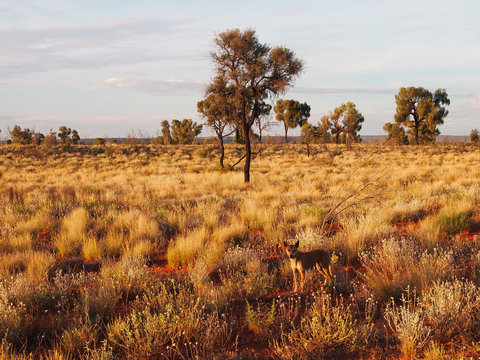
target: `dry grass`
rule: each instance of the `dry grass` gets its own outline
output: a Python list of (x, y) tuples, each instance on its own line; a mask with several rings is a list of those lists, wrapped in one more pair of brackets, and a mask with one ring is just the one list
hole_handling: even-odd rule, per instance
[[(128, 146), (111, 144), (104, 147), (73, 147), (75, 152), (65, 153), (52, 149), (43, 157), (35, 156), (35, 148), (0, 146), (0, 300), (8, 312), (0, 311), (0, 336), (8, 341), (0, 357), (27, 358), (31, 350), (40, 358), (49, 352), (56, 357), (111, 358), (136, 357), (139, 344), (144, 340), (146, 357), (167, 349), (162, 336), (174, 334), (179, 340), (188, 340), (191, 347), (168, 351), (169, 358), (204, 356), (215, 343), (219, 358), (243, 357), (234, 339), (247, 339), (256, 330), (271, 337), (263, 345), (267, 352), (271, 344), (278, 356), (323, 356), (328, 353), (375, 352), (375, 341), (388, 341), (389, 332), (381, 332), (376, 340), (364, 334), (369, 324), (362, 315), (361, 298), (375, 296), (378, 301), (377, 320), (387, 313), (400, 346), (393, 343), (383, 352), (393, 354), (401, 347), (406, 355), (448, 359), (442, 341), (456, 341), (455, 348), (478, 342), (478, 287), (480, 283), (480, 264), (474, 232), (480, 210), (480, 149), (476, 147), (445, 145), (426, 147), (390, 147), (380, 144), (356, 145), (349, 151), (344, 146), (312, 145), (312, 157), (306, 158), (300, 145), (255, 145), (251, 184), (244, 184), (242, 171), (218, 171), (216, 159), (211, 159), (209, 145), (168, 147), (141, 144)], [(291, 300), (291, 270), (279, 257), (279, 246), (285, 239), (299, 239), (303, 249), (324, 248), (338, 256), (335, 287), (328, 289), (330, 300), (319, 294), (315, 307), (309, 293), (297, 294), (299, 303), (285, 307)], [(169, 295), (182, 293), (183, 304), (197, 317), (182, 317), (181, 304), (169, 314), (179, 327), (155, 334), (155, 328), (162, 320), (143, 296), (165, 285)], [(416, 308), (400, 301), (407, 288), (416, 289), (423, 311), (410, 315)], [(400, 333), (410, 331), (403, 322), (411, 320), (412, 327), (437, 341), (426, 348), (427, 339), (411, 340)], [(181, 329), (195, 325), (205, 343), (203, 350), (195, 346), (196, 335), (182, 336)], [(442, 308), (450, 316), (464, 319), (465, 328), (450, 326), (450, 319), (435, 315), (434, 310)], [(242, 155), (241, 146), (226, 146), (227, 163)], [(312, 271), (308, 289), (317, 293), (319, 275)], [(446, 328), (453, 331), (447, 339), (437, 335)], [(448, 299), (465, 305), (461, 310), (449, 305)], [(292, 343), (294, 338), (304, 341), (303, 349)], [(212, 330), (224, 334), (223, 340), (214, 338)], [(312, 321), (315, 314), (326, 318), (325, 322)], [(232, 327), (226, 325), (222, 317), (232, 317)], [(244, 315), (248, 298), (250, 321)], [(272, 344), (288, 346), (284, 353)], [(141, 325), (134, 323), (136, 317), (146, 321)], [(54, 312), (57, 323), (48, 322)], [(464, 338), (454, 338), (461, 331)], [(324, 331), (323, 337), (313, 331)], [(460, 275), (467, 279), (454, 280)]]

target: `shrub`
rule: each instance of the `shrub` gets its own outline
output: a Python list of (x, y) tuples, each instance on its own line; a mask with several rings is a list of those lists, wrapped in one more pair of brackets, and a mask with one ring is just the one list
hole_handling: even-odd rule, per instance
[(421, 310), (418, 306), (417, 298), (415, 292), (407, 291), (407, 297), (402, 295), (401, 300), (401, 304), (397, 306), (392, 298), (391, 302), (387, 306), (385, 310), (384, 317), (390, 327), (397, 337), (400, 342), (400, 347), (402, 352), (406, 358), (414, 358), (415, 355), (418, 349), (421, 348), (427, 339), (430, 333), (429, 329), (424, 323), (424, 318)]
[(275, 320), (276, 316), (276, 309), (275, 298), (272, 302), (271, 307), (269, 311), (265, 313), (260, 308), (256, 310), (252, 308), (248, 301), (246, 301), (246, 319), (249, 329), (254, 332), (258, 336), (263, 336), (263, 337), (271, 335), (271, 328)]
[(86, 209), (82, 208), (77, 208), (65, 217), (62, 223), (62, 230), (59, 236), (55, 240), (55, 245), (58, 252), (61, 257), (75, 256), (80, 254), (82, 248), (82, 244), (86, 237), (87, 228), (89, 215)]
[(362, 254), (362, 262), (365, 269), (361, 276), (367, 285), (372, 290), (384, 300), (388, 300), (391, 298), (398, 300), (407, 288), (416, 289), (420, 291), (436, 280), (446, 279), (450, 274), (453, 267), (453, 256), (451, 252), (447, 252), (436, 248), (431, 251), (427, 251), (421, 252), (413, 242), (404, 239), (398, 240), (392, 238), (383, 241), (371, 251)]
[(432, 332), (436, 335), (439, 340), (453, 339), (458, 335), (466, 336), (470, 332), (477, 331), (480, 324), (480, 289), (471, 282), (456, 279), (450, 282), (435, 282), (428, 290), (424, 292), (420, 303), (424, 310), (425, 315), (431, 325)]
[(174, 267), (192, 265), (197, 257), (204, 251), (209, 238), (209, 231), (203, 227), (184, 236), (180, 236), (174, 241), (170, 243), (167, 254), (168, 263)]
[(324, 293), (316, 294), (315, 302), (308, 310), (302, 319), (300, 326), (281, 336), (281, 340), (272, 343), (273, 350), (278, 357), (285, 359), (290, 359), (294, 358), (301, 359), (323, 358), (326, 354), (339, 353), (348, 354), (357, 351), (367, 344), (369, 339), (373, 333), (373, 325), (369, 320), (364, 324), (359, 324), (355, 318), (350, 305), (344, 305), (343, 302), (333, 303), (330, 297)]
[(200, 305), (200, 300), (191, 294), (188, 288), (174, 283), (163, 284), (137, 300), (131, 312), (124, 318), (119, 318), (109, 325), (107, 329), (108, 340), (113, 346), (114, 350), (124, 355), (128, 358), (172, 358), (176, 357), (187, 358), (202, 358), (212, 354), (228, 344), (231, 334), (227, 322), (219, 316), (217, 312), (208, 313), (205, 307)]
[(472, 216), (472, 211), (457, 212), (459, 211), (451, 211), (444, 213), (440, 214), (436, 217), (435, 222), (436, 226), (439, 228), (440, 232), (445, 234), (452, 235), (457, 234), (464, 230), (468, 229), (473, 223)]

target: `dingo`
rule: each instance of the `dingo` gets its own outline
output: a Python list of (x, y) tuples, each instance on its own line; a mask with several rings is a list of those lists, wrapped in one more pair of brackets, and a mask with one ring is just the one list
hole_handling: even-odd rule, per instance
[(316, 267), (318, 271), (322, 273), (325, 279), (324, 285), (331, 284), (333, 276), (332, 274), (331, 257), (328, 252), (320, 249), (303, 252), (298, 250), (299, 244), (298, 240), (294, 245), (290, 245), (284, 240), (283, 246), (286, 252), (289, 257), (294, 279), (294, 291), (297, 292), (297, 280), (296, 271), (299, 272), (301, 279), (301, 289), (303, 290), (305, 274), (305, 270)]

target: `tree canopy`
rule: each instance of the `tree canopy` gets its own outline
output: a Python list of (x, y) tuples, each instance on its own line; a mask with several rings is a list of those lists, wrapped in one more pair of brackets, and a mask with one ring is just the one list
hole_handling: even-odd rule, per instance
[(245, 154), (244, 179), (246, 183), (250, 181), (251, 144), (250, 137), (251, 127), (262, 114), (264, 101), (267, 97), (282, 94), (291, 87), (303, 68), (303, 64), (290, 49), (282, 47), (271, 47), (265, 44), (260, 43), (254, 30), (250, 29), (245, 30), (233, 29), (218, 34), (215, 39), (215, 50), (210, 54), (215, 70), (215, 75), (206, 90), (206, 98), (211, 94), (219, 96), (226, 102), (230, 102), (234, 106), (236, 115), (231, 120), (242, 134), (245, 144)]
[(422, 87), (401, 87), (395, 98), (397, 107), (394, 119), (397, 124), (407, 129), (407, 133), (409, 137), (409, 143), (414, 144), (422, 144), (434, 142), (436, 138), (440, 133), (437, 126), (443, 124), (445, 118), (448, 114), (448, 110), (446, 110), (445, 105), (449, 105), (450, 101), (445, 89), (438, 89), (433, 93)]
[(335, 143), (345, 143), (358, 142), (360, 139), (358, 133), (361, 130), (364, 119), (363, 115), (357, 110), (356, 105), (352, 102), (348, 102), (342, 104), (329, 113), (329, 115), (322, 117), (320, 125), (324, 133), (328, 128), (335, 139)]
[(233, 122), (232, 120), (236, 115), (236, 111), (234, 106), (220, 95), (211, 93), (205, 99), (198, 102), (197, 105), (197, 110), (205, 117), (207, 121), (206, 125), (215, 131), (219, 145), (220, 155), (220, 167), (224, 169), (224, 160), (225, 154), (223, 138), (230, 135), (234, 132)]
[(308, 120), (310, 116), (310, 112), (311, 108), (307, 103), (301, 103), (295, 100), (288, 100), (278, 99), (275, 105), (274, 109), (276, 116), (276, 120), (283, 122), (285, 131), (285, 143), (289, 142), (288, 141), (287, 134), (289, 128), (294, 128), (298, 126), (303, 126)]
[(202, 129), (202, 125), (197, 124), (197, 123), (192, 121), (192, 119), (184, 119), (181, 121), (174, 119), (171, 125), (171, 134), (173, 142), (179, 144), (190, 144), (194, 142), (195, 137), (199, 135)]

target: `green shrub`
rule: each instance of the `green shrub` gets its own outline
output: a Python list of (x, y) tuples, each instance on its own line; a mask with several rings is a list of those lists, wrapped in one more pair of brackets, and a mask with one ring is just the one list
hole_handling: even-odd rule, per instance
[(435, 224), (440, 230), (440, 232), (448, 235), (452, 235), (457, 234), (464, 230), (468, 229), (473, 223), (471, 211), (461, 212), (455, 211), (451, 211), (451, 212), (439, 214), (435, 220)]

